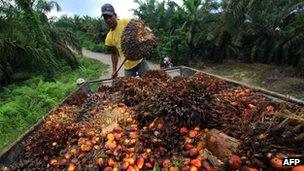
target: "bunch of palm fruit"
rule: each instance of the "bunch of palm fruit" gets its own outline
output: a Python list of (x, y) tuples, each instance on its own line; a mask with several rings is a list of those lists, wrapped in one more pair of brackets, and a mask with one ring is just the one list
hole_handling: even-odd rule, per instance
[(152, 32), (152, 30), (148, 27), (140, 20), (138, 20), (132, 19), (125, 28), (122, 35), (121, 40), (121, 47), (124, 54), (127, 60), (131, 60), (132, 61), (144, 58), (149, 58), (154, 55), (157, 55), (156, 48), (156, 44), (155, 37)]

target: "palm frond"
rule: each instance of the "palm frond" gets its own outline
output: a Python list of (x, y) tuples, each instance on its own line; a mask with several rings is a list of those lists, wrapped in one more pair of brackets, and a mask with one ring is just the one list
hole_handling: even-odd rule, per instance
[(54, 42), (58, 42), (66, 44), (68, 46), (74, 50), (79, 54), (82, 54), (82, 47), (81, 42), (77, 39), (75, 35), (72, 31), (62, 28), (56, 27), (52, 27), (51, 30), (51, 37)]
[(1, 38), (0, 36), (0, 50), (2, 57), (1, 59), (7, 59), (8, 61), (19, 60), (23, 61), (26, 60), (34, 62), (38, 64), (44, 64), (48, 62), (43, 56), (43, 54), (41, 50), (27, 45), (19, 41), (15, 40), (11, 40), (6, 38)]
[(304, 6), (304, 2), (299, 2), (295, 4), (294, 4), (290, 7), (288, 11), (291, 12), (295, 10), (299, 10), (302, 9), (303, 11)]
[(65, 60), (71, 67), (73, 69), (77, 68), (79, 65), (79, 64), (75, 56), (71, 50), (64, 44), (60, 43), (53, 43), (53, 47), (55, 54), (55, 56), (59, 57)]
[(61, 7), (59, 5), (56, 1), (50, 1), (42, 0), (38, 0), (36, 6), (35, 4), (35, 8), (39, 11), (40, 11), (44, 13), (49, 12), (53, 9), (54, 9), (55, 7), (56, 11), (61, 11)]
[(3, 84), (9, 83), (13, 75), (13, 71), (17, 68), (26, 68), (29, 70), (33, 70), (37, 71), (45, 69), (46, 66), (48, 61), (44, 58), (44, 54), (41, 50), (27, 45), (19, 41), (15, 40), (11, 40), (7, 38), (0, 37), (0, 52), (1, 56), (0, 61), (0, 85), (5, 85)]
[(283, 44), (284, 47), (287, 48), (297, 47), (299, 44), (303, 44), (304, 40), (304, 32), (300, 33), (299, 33), (295, 35)]

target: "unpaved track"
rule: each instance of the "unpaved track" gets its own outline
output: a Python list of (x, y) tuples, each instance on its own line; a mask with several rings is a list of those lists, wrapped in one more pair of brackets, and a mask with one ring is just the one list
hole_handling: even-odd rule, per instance
[[(93, 52), (83, 48), (82, 50), (83, 54), (83, 56), (99, 60), (100, 61), (105, 64), (109, 65), (109, 66), (108, 70), (106, 74), (101, 75), (100, 79), (106, 78), (110, 78), (111, 76), (111, 67), (112, 69), (111, 55), (109, 54), (100, 53), (96, 52)], [(148, 62), (149, 68), (152, 69), (159, 69), (159, 65), (154, 64), (150, 62)], [(119, 72), (118, 76), (124, 76), (124, 70), (122, 67)], [(120, 66), (121, 62), (119, 61), (117, 68)]]

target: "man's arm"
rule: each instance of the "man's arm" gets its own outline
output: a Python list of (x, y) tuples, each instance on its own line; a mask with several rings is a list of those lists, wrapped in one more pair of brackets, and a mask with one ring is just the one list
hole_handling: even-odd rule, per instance
[(117, 76), (118, 74), (116, 73), (115, 75), (115, 73), (117, 69), (118, 59), (119, 55), (118, 51), (116, 47), (111, 46), (110, 48), (111, 52), (112, 68), (112, 78), (118, 77)]

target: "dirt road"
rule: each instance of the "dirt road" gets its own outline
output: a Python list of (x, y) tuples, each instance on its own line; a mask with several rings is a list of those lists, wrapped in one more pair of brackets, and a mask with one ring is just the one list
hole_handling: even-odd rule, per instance
[[(107, 74), (101, 76), (100, 78), (110, 78), (111, 74), (111, 70), (112, 64), (111, 59), (111, 55), (102, 53), (93, 52), (83, 48), (82, 51), (84, 56), (91, 58), (96, 59), (100, 61), (105, 64), (109, 65), (109, 70), (108, 68)], [(152, 69), (159, 69), (159, 65), (154, 64), (150, 62), (148, 62), (149, 68)], [(124, 76), (124, 70), (122, 67), (119, 72), (119, 76)], [(119, 60), (118, 67), (119, 67), (121, 63)]]

